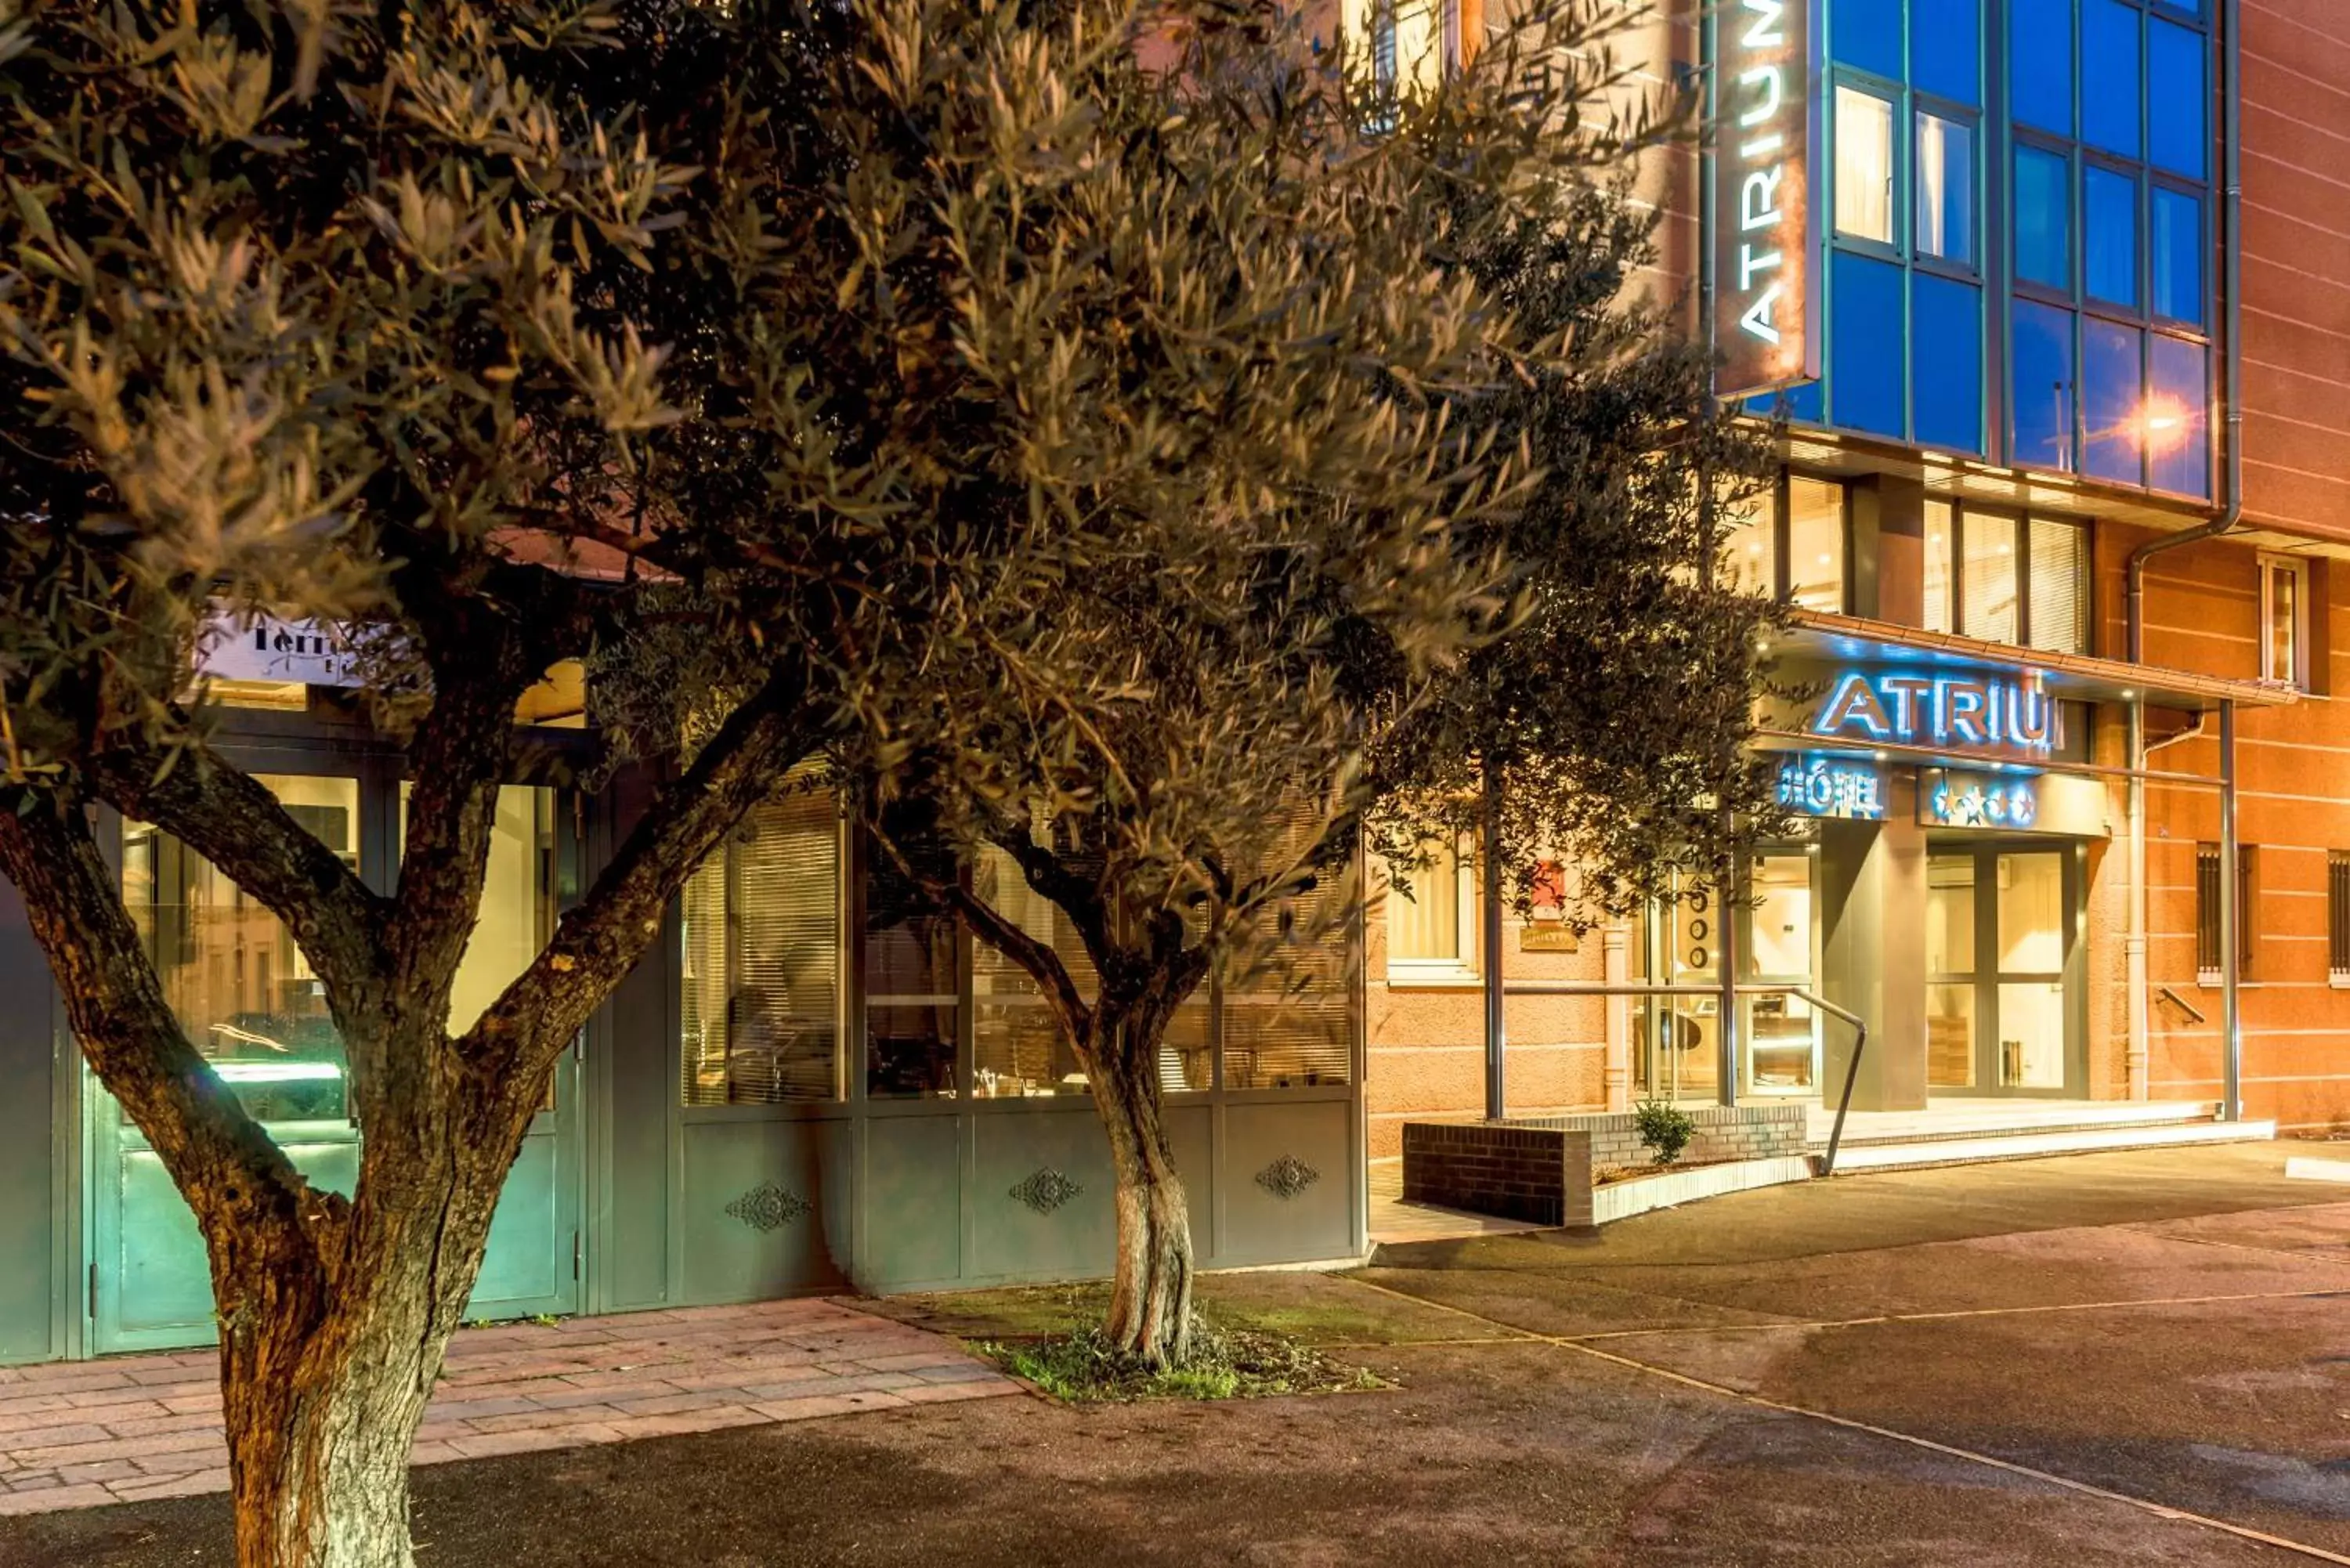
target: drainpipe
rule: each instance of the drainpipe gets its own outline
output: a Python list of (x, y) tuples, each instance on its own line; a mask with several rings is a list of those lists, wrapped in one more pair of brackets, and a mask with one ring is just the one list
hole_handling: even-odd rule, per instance
[(1482, 944), (1485, 962), (1484, 991), (1485, 1101), (1487, 1121), (1500, 1122), (1506, 1117), (1505, 1068), (1506, 1064), (1505, 994), (1503, 974), (1503, 883), (1501, 824), (1503, 780), (1498, 763), (1488, 769), (1485, 784), (1485, 813), (1482, 861)]
[[(2223, 0), (2221, 59), (2223, 188), (2226, 432), (2223, 454), (2221, 508), (2217, 515), (2198, 527), (2148, 541), (2132, 551), (2126, 561), (2126, 618), (2128, 659), (2144, 663), (2145, 565), (2155, 556), (2225, 535), (2241, 525), (2243, 508), (2242, 464), (2241, 0)], [(2222, 832), (2221, 854), (2222, 1025), (2225, 1082), (2220, 1116), (2227, 1121), (2241, 1117), (2241, 1024), (2234, 929), (2238, 857), (2232, 704), (2221, 703)], [(2145, 885), (2144, 780), (2132, 779), (2132, 897), (2128, 941), (2130, 1055), (2133, 1097), (2145, 1098), (2149, 1025), (2146, 951), (2147, 923)], [(2142, 771), (2145, 753), (2142, 700), (2133, 700), (2131, 721), (2132, 767)]]

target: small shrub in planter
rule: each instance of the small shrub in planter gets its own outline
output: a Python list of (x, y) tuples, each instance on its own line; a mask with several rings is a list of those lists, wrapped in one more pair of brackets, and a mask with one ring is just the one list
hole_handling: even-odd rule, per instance
[(1696, 1133), (1696, 1125), (1690, 1116), (1670, 1105), (1652, 1100), (1640, 1104), (1635, 1110), (1636, 1127), (1641, 1143), (1652, 1151), (1653, 1164), (1659, 1168), (1669, 1167), (1678, 1159)]

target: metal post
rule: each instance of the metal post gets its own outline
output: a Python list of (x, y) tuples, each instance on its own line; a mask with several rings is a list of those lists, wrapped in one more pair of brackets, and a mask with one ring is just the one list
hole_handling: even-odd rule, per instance
[(2126, 970), (2128, 990), (2126, 1079), (2127, 1091), (2134, 1101), (2149, 1098), (2150, 1047), (2150, 976), (2148, 967), (2148, 920), (2147, 817), (2147, 790), (2142, 774), (2146, 763), (2144, 698), (2133, 696), (2127, 710), (2128, 764), (2134, 774), (2128, 783), (2128, 927), (2126, 943)]
[(2239, 923), (2247, 914), (2238, 907), (2240, 880), (2234, 702), (2222, 699), (2220, 707), (2221, 819), (2220, 928), (2222, 987), (2223, 1089), (2219, 1115), (2221, 1121), (2241, 1121), (2242, 1114), (2241, 1075), (2242, 1040), (2240, 1001)]
[(1487, 1120), (1499, 1122), (1506, 1117), (1506, 1032), (1503, 966), (1503, 874), (1501, 851), (1501, 814), (1503, 784), (1498, 765), (1487, 769), (1482, 862), (1482, 944), (1484, 960), (1485, 1093)]
[(1718, 923), (1717, 947), (1720, 981), (1720, 1025), (1718, 1029), (1717, 1104), (1732, 1108), (1738, 1104), (1740, 1046), (1738, 992), (1737, 987), (1740, 961), (1737, 919), (1741, 907), (1742, 864), (1734, 858), (1717, 903)]

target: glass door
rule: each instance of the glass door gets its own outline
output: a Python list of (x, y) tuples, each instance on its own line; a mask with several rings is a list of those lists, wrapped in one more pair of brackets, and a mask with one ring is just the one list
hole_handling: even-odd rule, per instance
[[(1742, 913), (1747, 938), (1742, 949), (1742, 977), (1749, 981), (1781, 984), (1804, 992), (1814, 992), (1816, 963), (1814, 872), (1816, 857), (1802, 847), (1760, 852), (1749, 863), (1749, 900)], [(1758, 1095), (1806, 1095), (1817, 1093), (1820, 1042), (1819, 1015), (1801, 996), (1781, 993), (1742, 997), (1744, 1091)]]
[(2080, 1087), (2074, 964), (2079, 881), (2070, 849), (1938, 843), (1929, 855), (1927, 945), (1929, 1088), (1946, 1093), (2057, 1096)]

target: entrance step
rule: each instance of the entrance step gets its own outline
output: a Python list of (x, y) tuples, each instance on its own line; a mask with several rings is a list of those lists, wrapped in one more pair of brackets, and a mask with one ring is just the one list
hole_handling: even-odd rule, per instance
[[(1847, 1139), (1838, 1149), (1835, 1174), (2037, 1158), (2090, 1152), (2194, 1147), (2273, 1140), (2277, 1129), (2273, 1121), (2217, 1122), (2207, 1117), (2189, 1120), (2110, 1122), (2071, 1127), (2043, 1127), (2007, 1132), (1951, 1133), (1898, 1140), (1877, 1137), (1866, 1140)], [(1813, 1149), (1815, 1162), (1822, 1149)]]

